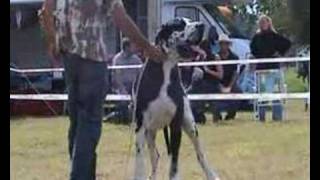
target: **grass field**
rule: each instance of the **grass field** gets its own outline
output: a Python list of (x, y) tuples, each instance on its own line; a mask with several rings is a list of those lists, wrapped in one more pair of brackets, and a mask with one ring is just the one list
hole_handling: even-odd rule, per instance
[[(238, 119), (232, 122), (224, 122), (217, 124), (209, 122), (205, 125), (199, 127), (200, 136), (208, 158), (210, 162), (221, 176), (222, 180), (304, 180), (309, 179), (309, 162), (310, 158), (309, 143), (309, 113), (303, 111), (303, 101), (290, 101), (287, 105), (287, 121), (280, 123), (268, 122), (264, 124), (252, 121), (252, 115), (248, 113), (238, 113)], [(66, 117), (50, 118), (29, 118), (10, 119), (10, 160), (11, 180), (62, 180), (68, 178), (69, 165), (67, 153), (67, 130), (68, 122)], [(130, 152), (129, 149), (131, 135), (127, 126), (110, 124), (104, 124), (102, 137), (98, 150), (99, 157), (98, 162), (98, 177), (102, 180), (127, 180), (131, 178), (134, 158), (133, 146)], [(180, 156), (180, 173), (183, 180), (200, 180), (204, 178), (190, 142), (184, 134)], [(158, 180), (168, 179), (167, 171), (169, 165), (162, 134), (160, 132), (157, 140), (161, 158), (159, 167)]]
[(290, 92), (303, 92), (307, 91), (306, 87), (308, 87), (307, 82), (303, 82), (302, 79), (298, 79), (297, 77), (297, 73), (295, 69), (293, 68), (288, 68), (285, 72), (285, 79), (287, 86), (287, 91)]

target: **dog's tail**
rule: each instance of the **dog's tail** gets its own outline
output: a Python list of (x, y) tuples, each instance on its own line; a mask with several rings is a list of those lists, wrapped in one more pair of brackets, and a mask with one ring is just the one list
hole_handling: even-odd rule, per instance
[(165, 128), (164, 126), (163, 133), (164, 131), (164, 136), (167, 148), (168, 155), (172, 154), (171, 153), (170, 142), (169, 137), (169, 133), (168, 126), (166, 126)]

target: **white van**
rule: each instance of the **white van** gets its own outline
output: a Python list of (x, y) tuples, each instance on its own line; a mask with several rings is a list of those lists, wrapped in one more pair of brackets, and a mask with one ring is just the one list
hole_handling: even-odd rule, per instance
[[(128, 7), (127, 10), (130, 15), (138, 25), (144, 34), (151, 40), (153, 40), (158, 28), (169, 20), (175, 17), (185, 17), (204, 22), (208, 27), (215, 26), (219, 34), (224, 33), (229, 35), (233, 42), (232, 50), (242, 59), (246, 58), (246, 55), (250, 53), (249, 44), (249, 40), (247, 36), (239, 31), (239, 27), (229, 20), (219, 11), (218, 7), (224, 0), (123, 0), (124, 4)], [(47, 54), (47, 51), (43, 39), (43, 35), (38, 22), (37, 12), (41, 7), (44, 0), (10, 0), (10, 63), (14, 64), (17, 68), (47, 68), (52, 67), (50, 59)], [(114, 44), (114, 48), (109, 51), (115, 53), (120, 49), (120, 34), (115, 30), (110, 36), (109, 42)], [(57, 78), (53, 75), (53, 79), (56, 79), (57, 82), (62, 83), (63, 79), (61, 77)], [(58, 86), (59, 93), (63, 93), (64, 89), (65, 88)], [(12, 76), (10, 80), (15, 80)]]
[[(223, 33), (229, 35), (233, 42), (232, 50), (242, 59), (246, 59), (247, 56), (250, 52), (249, 43), (249, 37), (240, 30), (235, 24), (222, 14), (218, 7), (223, 3), (211, 0), (162, 0), (162, 3), (160, 7), (160, 19), (162, 25), (169, 20), (175, 17), (184, 17), (189, 18), (193, 20), (200, 21), (206, 24), (207, 27), (214, 26), (216, 27), (218, 34)], [(160, 26), (160, 24), (157, 25)]]
[[(160, 26), (175, 17), (186, 17), (195, 20), (204, 22), (208, 27), (215, 26), (219, 34), (223, 33), (228, 34), (233, 41), (233, 51), (242, 59), (246, 58), (246, 55), (250, 53), (248, 36), (239, 30), (241, 29), (221, 13), (218, 7), (222, 5), (225, 0), (151, 0), (135, 0), (134, 2), (127, 0), (122, 1), (127, 5), (133, 8), (128, 11), (143, 31), (148, 35), (150, 40), (154, 39), (155, 34)], [(44, 0), (10, 0), (11, 12), (15, 11), (18, 16), (20, 11), (33, 11), (32, 14), (36, 14), (36, 10), (41, 7), (41, 5)], [(119, 42), (119, 35), (114, 34), (109, 41), (113, 41), (115, 45), (115, 49), (110, 51), (116, 51), (120, 47)]]

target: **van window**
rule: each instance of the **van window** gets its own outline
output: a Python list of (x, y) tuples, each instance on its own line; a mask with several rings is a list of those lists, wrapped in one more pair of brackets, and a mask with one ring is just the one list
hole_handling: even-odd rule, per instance
[[(177, 7), (175, 11), (175, 17), (183, 17), (188, 18), (194, 21), (200, 21), (204, 23), (207, 27), (211, 27), (212, 26), (209, 20), (205, 16), (198, 8), (194, 7)], [(218, 27), (219, 25), (214, 22), (214, 26)]]
[(188, 18), (194, 21), (198, 21), (199, 19), (199, 13), (197, 9), (193, 7), (178, 7), (177, 9), (176, 7), (175, 13), (175, 17), (183, 17)]
[[(212, 4), (204, 4), (203, 6), (208, 12), (215, 20), (215, 21), (219, 23), (219, 25), (225, 32), (227, 34), (231, 37), (234, 38), (241, 38), (247, 39), (248, 37), (247, 33), (242, 31), (241, 30), (235, 22), (234, 20), (231, 20), (223, 15), (218, 8), (218, 7)], [(245, 26), (244, 22), (243, 24), (242, 22), (242, 26)]]
[(209, 27), (211, 26), (209, 21), (208, 20), (203, 14), (203, 13), (199, 11), (200, 10), (194, 7), (177, 7), (175, 11), (175, 17), (183, 17), (188, 18), (194, 21), (200, 21), (202, 22)]
[(199, 21), (200, 21), (206, 25), (207, 27), (211, 27), (212, 26), (208, 20), (203, 14), (202, 12), (200, 13), (199, 14)]

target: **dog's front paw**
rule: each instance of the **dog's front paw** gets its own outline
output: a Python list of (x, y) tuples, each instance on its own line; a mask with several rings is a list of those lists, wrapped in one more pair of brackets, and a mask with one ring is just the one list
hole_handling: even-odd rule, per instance
[(180, 180), (179, 176), (180, 175), (176, 174), (174, 176), (169, 179), (171, 180)]
[(220, 180), (219, 176), (215, 173), (213, 171), (209, 171), (209, 173), (207, 175), (207, 180)]
[(139, 177), (135, 177), (131, 180), (149, 180), (149, 178)]
[(154, 174), (152, 175), (150, 175), (148, 179), (149, 180), (156, 180), (156, 175)]
[(220, 179), (217, 175), (216, 177), (212, 176), (213, 177), (207, 177), (207, 180), (220, 180)]

